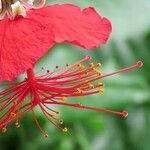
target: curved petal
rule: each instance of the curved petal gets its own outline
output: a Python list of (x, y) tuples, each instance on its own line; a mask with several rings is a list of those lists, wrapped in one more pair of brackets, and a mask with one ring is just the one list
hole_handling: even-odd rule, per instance
[(83, 47), (87, 49), (90, 49), (94, 47), (98, 47), (100, 44), (104, 44), (107, 40), (110, 34), (111, 30), (111, 23), (105, 18), (103, 18), (99, 15), (96, 12), (93, 8), (87, 8), (83, 10), (76, 6), (69, 4), (62, 5), (56, 5), (50, 6), (35, 10), (28, 10), (26, 18), (20, 17), (15, 18), (15, 20), (3, 19), (5, 20), (0, 21), (0, 77), (0, 81), (5, 80), (11, 80), (19, 75), (28, 69), (31, 68), (34, 63), (48, 51), (48, 49), (52, 47), (54, 43), (54, 41), (58, 43), (67, 42), (75, 44)]
[(52, 47), (54, 43), (53, 41), (54, 37), (52, 31), (51, 33), (50, 27), (43, 26), (39, 21), (31, 18), (27, 18), (19, 17), (14, 20), (5, 19), (1, 21), (0, 22), (0, 81), (7, 80), (11, 80), (13, 79), (25, 71), (29, 68), (31, 68), (34, 63), (48, 51), (48, 49)]
[(41, 21), (41, 22), (52, 25), (52, 30), (54, 33), (55, 37), (55, 41), (58, 43), (66, 42), (81, 46), (87, 49), (91, 49), (95, 47), (97, 47), (102, 44), (105, 44), (108, 39), (110, 34), (112, 30), (111, 24), (109, 20), (100, 16), (94, 9), (90, 7), (82, 10), (77, 6), (76, 6), (69, 4), (63, 4), (59, 5), (58, 4), (50, 6), (34, 11), (35, 10), (30, 10), (30, 14), (36, 18), (37, 16)]

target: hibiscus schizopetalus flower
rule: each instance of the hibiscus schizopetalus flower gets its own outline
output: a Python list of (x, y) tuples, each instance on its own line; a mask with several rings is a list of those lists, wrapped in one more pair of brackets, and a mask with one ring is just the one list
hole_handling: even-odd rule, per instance
[(1, 57), (0, 62), (0, 81), (6, 80), (10, 81), (14, 79), (19, 75), (24, 72), (28, 69), (33, 67), (37, 60), (46, 54), (50, 48), (52, 48), (55, 43), (61, 43), (65, 42), (80, 46), (88, 50), (98, 46), (102, 44), (105, 44), (108, 39), (111, 32), (111, 24), (109, 20), (105, 18), (100, 16), (92, 7), (86, 8), (82, 10), (77, 6), (70, 4), (59, 4), (48, 6), (44, 6), (46, 0), (40, 0), (39, 4), (34, 4), (32, 0), (20, 0), (16, 2), (13, 0), (0, 0), (0, 53)]
[(56, 126), (59, 129), (65, 132), (67, 131), (67, 127), (62, 127), (63, 121), (55, 116), (60, 113), (50, 107), (53, 105), (57, 105), (68, 106), (76, 108), (91, 110), (110, 113), (127, 117), (128, 113), (126, 110), (121, 112), (110, 110), (103, 108), (98, 108), (87, 106), (80, 104), (68, 103), (67, 98), (72, 97), (86, 96), (98, 93), (100, 94), (104, 92), (104, 84), (102, 81), (102, 79), (110, 76), (130, 70), (136, 68), (140, 67), (144, 64), (140, 61), (139, 61), (134, 65), (128, 67), (111, 73), (106, 74), (102, 74), (98, 68), (102, 65), (100, 63), (96, 64), (88, 62), (93, 57), (89, 55), (83, 59), (77, 62), (73, 65), (67, 65), (61, 68), (61, 67), (57, 68), (53, 71), (47, 71), (44, 75), (40, 76), (36, 76), (32, 69), (27, 70), (27, 76), (23, 82), (17, 83), (11, 82), (5, 85), (5, 90), (1, 91), (0, 94), (1, 101), (0, 102), (0, 111), (3, 113), (0, 117), (0, 128), (2, 132), (6, 132), (8, 124), (14, 121), (17, 128), (20, 127), (20, 117), (32, 111), (32, 115), (37, 125), (44, 137), (48, 137), (48, 134), (44, 131), (39, 122), (34, 112), (35, 107), (39, 107), (49, 122)]
[(104, 92), (104, 84), (101, 82), (97, 83), (97, 81), (106, 77), (122, 72), (138, 67), (142, 67), (142, 62), (138, 62), (134, 65), (117, 71), (115, 72), (103, 75), (96, 69), (101, 65), (91, 63), (88, 65), (85, 63), (92, 58), (89, 56), (73, 65), (57, 69), (52, 72), (47, 71), (45, 75), (37, 77), (33, 71), (33, 66), (39, 58), (45, 55), (49, 48), (51, 48), (56, 43), (68, 42), (69, 43), (80, 46), (86, 49), (91, 49), (105, 43), (108, 39), (111, 32), (111, 24), (109, 20), (100, 16), (94, 9), (90, 7), (82, 10), (77, 6), (67, 4), (55, 5), (44, 7), (45, 1), (41, 0), (38, 4), (34, 4), (32, 0), (21, 0), (16, 2), (15, 0), (0, 0), (0, 53), (1, 57), (0, 62), (0, 81), (8, 80), (11, 81), (23, 72), (27, 71), (27, 78), (19, 83), (11, 82), (7, 84), (0, 84), (6, 90), (0, 91), (0, 129), (5, 133), (9, 124), (14, 121), (17, 128), (20, 127), (19, 121), (22, 116), (31, 111), (34, 119), (42, 134), (46, 137), (49, 135), (43, 130), (38, 121), (34, 112), (36, 107), (38, 106), (49, 121), (62, 131), (66, 132), (67, 128), (61, 126), (60, 124), (63, 124), (63, 120), (57, 118), (56, 115), (60, 113), (50, 107), (53, 105), (60, 105), (73, 107), (83, 109), (93, 110), (101, 112), (106, 112), (125, 116), (129, 115), (126, 111), (120, 112), (105, 109), (86, 106), (85, 105), (69, 103), (66, 101), (68, 97), (83, 96)]

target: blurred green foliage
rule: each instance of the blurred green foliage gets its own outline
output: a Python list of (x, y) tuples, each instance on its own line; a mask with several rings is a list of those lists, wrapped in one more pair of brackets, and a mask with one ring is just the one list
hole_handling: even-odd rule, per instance
[(49, 0), (48, 3), (71, 3), (79, 5), (82, 7), (93, 6), (104, 16), (109, 17), (113, 25), (113, 32), (110, 39), (106, 45), (92, 51), (85, 51), (81, 48), (69, 45), (70, 44), (57, 45), (43, 58), (37, 63), (36, 70), (43, 66), (52, 70), (57, 65), (61, 65), (68, 63), (73, 63), (88, 54), (94, 55), (94, 62), (101, 62), (103, 65), (102, 71), (106, 73), (133, 64), (138, 60), (143, 60), (144, 64), (143, 68), (109, 78), (104, 80), (106, 84), (106, 92), (102, 95), (95, 95), (83, 98), (70, 98), (69, 101), (80, 102), (87, 105), (92, 106), (106, 107), (110, 109), (123, 110), (128, 110), (130, 115), (126, 118), (118, 116), (95, 112), (90, 111), (76, 110), (72, 108), (60, 107), (61, 113), (60, 118), (64, 119), (66, 125), (69, 129), (69, 133), (63, 133), (59, 131), (45, 119), (41, 112), (37, 110), (37, 115), (42, 125), (49, 134), (49, 138), (46, 140), (42, 137), (33, 120), (31, 114), (22, 117), (21, 122), (21, 128), (16, 129), (12, 123), (7, 133), (5, 134), (0, 134), (0, 150), (48, 150), (126, 150), (150, 150), (150, 70), (150, 4), (150, 0), (78, 0), (74, 1), (70, 0)]

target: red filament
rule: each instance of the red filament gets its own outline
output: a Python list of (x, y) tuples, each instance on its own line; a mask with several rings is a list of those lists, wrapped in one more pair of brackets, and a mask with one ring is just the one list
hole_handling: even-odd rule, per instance
[(81, 109), (92, 110), (100, 112), (104, 112), (119, 115), (126, 117), (129, 113), (126, 111), (115, 111), (104, 108), (86, 106), (81, 104), (75, 104), (66, 102), (68, 97), (73, 97), (84, 96), (98, 93), (102, 94), (104, 91), (104, 83), (100, 82), (95, 82), (101, 79), (107, 77), (133, 69), (142, 66), (143, 64), (140, 60), (134, 65), (124, 68), (114, 72), (102, 75), (102, 73), (97, 69), (102, 65), (90, 63), (88, 64), (85, 63), (93, 57), (89, 55), (83, 59), (77, 62), (73, 65), (66, 65), (64, 70), (60, 67), (51, 72), (47, 72), (45, 75), (36, 77), (32, 69), (27, 70), (27, 78), (23, 81), (19, 83), (12, 83), (3, 86), (5, 87), (10, 86), (9, 88), (4, 90), (0, 92), (0, 109), (1, 113), (0, 118), (0, 128), (2, 132), (6, 132), (8, 124), (13, 121), (16, 121), (16, 127), (20, 127), (18, 120), (21, 116), (26, 114), (31, 111), (36, 124), (40, 130), (44, 137), (48, 137), (48, 134), (43, 130), (38, 121), (34, 112), (34, 109), (37, 105), (41, 110), (50, 123), (51, 123), (59, 129), (65, 132), (67, 131), (67, 127), (61, 127), (64, 121), (55, 116), (61, 112), (54, 110), (49, 106), (54, 105), (59, 105), (72, 107)]

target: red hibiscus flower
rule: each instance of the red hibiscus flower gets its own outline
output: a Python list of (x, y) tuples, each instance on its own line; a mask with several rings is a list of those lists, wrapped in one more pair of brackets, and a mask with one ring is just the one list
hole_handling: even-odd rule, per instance
[(82, 10), (77, 6), (69, 4), (54, 5), (48, 6), (43, 7), (45, 1), (41, 0), (39, 5), (33, 5), (31, 1), (25, 0), (21, 0), (13, 4), (12, 5), (13, 1), (3, 0), (2, 5), (0, 20), (0, 53), (1, 57), (0, 62), (0, 81), (7, 80), (12, 80), (25, 71), (33, 66), (37, 60), (46, 54), (50, 48), (52, 48), (55, 43), (61, 43), (65, 42), (80, 46), (84, 48), (89, 50), (102, 44), (105, 44), (111, 32), (111, 24), (109, 20), (105, 18), (100, 16), (94, 9), (90, 7)]
[(34, 6), (33, 3), (26, 0), (19, 1), (13, 4), (13, 0), (3, 0), (0, 14), (0, 56), (0, 81), (8, 80), (12, 80), (22, 73), (27, 71), (27, 77), (22, 81), (17, 83), (12, 81), (6, 84), (1, 84), (5, 90), (0, 91), (0, 129), (5, 133), (9, 124), (14, 121), (17, 128), (20, 127), (20, 117), (32, 111), (32, 115), (36, 123), (42, 134), (46, 137), (49, 135), (44, 131), (36, 117), (34, 110), (38, 106), (50, 123), (54, 125), (59, 129), (66, 132), (67, 128), (60, 125), (63, 124), (63, 120), (57, 118), (56, 116), (59, 112), (49, 107), (52, 105), (60, 105), (109, 113), (115, 114), (123, 116), (127, 116), (129, 112), (125, 111), (119, 112), (110, 110), (103, 108), (99, 108), (91, 107), (80, 104), (68, 103), (67, 98), (72, 97), (85, 96), (98, 93), (104, 93), (104, 84), (97, 81), (109, 76), (136, 68), (142, 66), (142, 62), (138, 62), (134, 65), (117, 71), (112, 73), (102, 75), (100, 71), (96, 68), (100, 67), (100, 64), (86, 63), (93, 57), (88, 56), (72, 65), (67, 65), (61, 68), (57, 68), (53, 71), (49, 71), (44, 75), (40, 76), (36, 76), (33, 70), (33, 66), (38, 59), (45, 55), (48, 50), (56, 43), (68, 42), (69, 43), (80, 46), (86, 49), (90, 49), (106, 43), (111, 31), (111, 24), (109, 20), (98, 15), (92, 7), (82, 10), (77, 6), (66, 4), (43, 7), (44, 1), (41, 0), (38, 5)]

